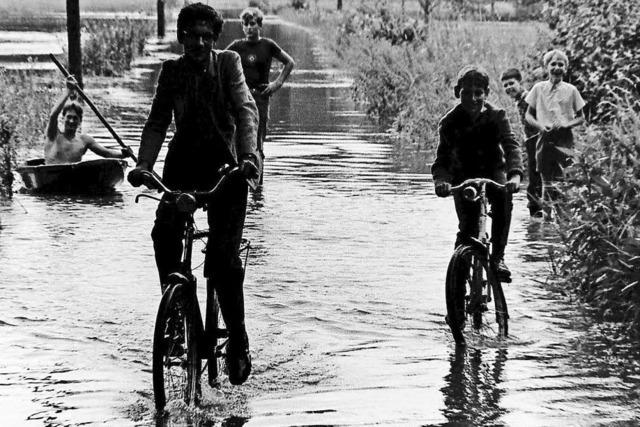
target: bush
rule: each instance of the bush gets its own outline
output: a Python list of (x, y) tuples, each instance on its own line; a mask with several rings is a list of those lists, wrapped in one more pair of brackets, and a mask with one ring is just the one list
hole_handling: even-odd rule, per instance
[(353, 32), (347, 37), (341, 37), (335, 44), (339, 56), (353, 69), (355, 98), (366, 105), (366, 111), (385, 128), (390, 128), (397, 137), (395, 148), (398, 163), (403, 167), (416, 171), (428, 171), (427, 164), (437, 143), (437, 125), (439, 118), (454, 105), (453, 82), (460, 68), (467, 63), (476, 63), (485, 67), (492, 77), (491, 101), (499, 105), (506, 106), (515, 127), (519, 131), (520, 121), (512, 102), (504, 94), (498, 80), (501, 72), (525, 59), (525, 54), (534, 44), (538, 34), (535, 26), (470, 22), (443, 22), (433, 21), (425, 31), (426, 39), (407, 43), (394, 44), (393, 40), (386, 39), (382, 41), (371, 31)]
[(87, 74), (106, 76), (122, 76), (124, 72), (130, 70), (133, 59), (143, 54), (146, 40), (153, 32), (154, 25), (151, 21), (122, 19), (124, 20), (91, 20), (84, 25), (88, 37), (83, 47), (83, 71)]
[(564, 260), (560, 267), (569, 282), (587, 302), (596, 307), (604, 320), (621, 321), (627, 324), (628, 333), (640, 338), (640, 125), (640, 115), (633, 110), (633, 100), (618, 102), (618, 113), (610, 126), (598, 128), (592, 127), (577, 150), (576, 163), (568, 170), (563, 210), (571, 214), (560, 217), (561, 235), (565, 244)]
[(309, 7), (309, 3), (305, 0), (291, 0), (290, 6), (294, 9), (297, 10), (304, 9), (308, 9)]
[(412, 42), (426, 39), (427, 33), (427, 26), (422, 22), (410, 17), (404, 17), (391, 13), (385, 2), (381, 0), (377, 0), (373, 6), (366, 3), (362, 3), (354, 9), (350, 9), (346, 11), (338, 28), (338, 40), (354, 35), (375, 40), (384, 40), (388, 41), (393, 45)]
[(0, 91), (3, 95), (3, 101), (0, 105), (0, 195), (8, 198), (11, 194), (11, 189), (13, 181), (13, 169), (18, 160), (18, 150), (22, 153), (28, 153), (29, 149), (38, 149), (40, 154), (48, 118), (50, 106), (41, 100), (53, 98), (55, 92), (62, 90), (51, 82), (43, 82), (26, 72), (10, 73), (0, 68)]
[[(608, 121), (616, 115), (615, 96), (636, 97), (633, 107), (636, 111), (640, 110), (639, 92), (640, 68), (638, 61), (640, 54), (640, 2), (624, 0), (556, 0), (553, 7), (549, 7), (544, 11), (547, 21), (554, 32), (551, 44), (565, 50), (570, 59), (568, 80), (577, 86), (583, 97), (588, 101), (585, 111), (592, 121)], [(543, 52), (539, 52), (537, 56), (538, 61)]]
[(253, 7), (257, 8), (266, 13), (266, 12), (270, 10), (270, 6), (269, 1), (265, 0), (250, 0), (248, 4), (248, 7)]

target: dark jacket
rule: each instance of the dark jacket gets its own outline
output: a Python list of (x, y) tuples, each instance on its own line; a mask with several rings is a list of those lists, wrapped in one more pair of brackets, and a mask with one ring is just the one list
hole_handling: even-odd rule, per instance
[[(139, 163), (146, 162), (153, 167), (173, 117), (175, 121), (176, 132), (169, 146), (164, 173), (165, 181), (181, 182), (178, 177), (183, 173), (198, 178), (206, 175), (207, 179), (215, 174), (215, 169), (223, 160), (235, 163), (246, 157), (251, 158), (261, 171), (261, 158), (257, 150), (257, 133), (258, 115), (255, 103), (245, 82), (239, 55), (230, 51), (213, 51), (207, 72), (197, 71), (184, 56), (174, 60), (168, 60), (163, 63), (150, 113), (142, 133), (139, 155)], [(215, 159), (205, 158), (215, 152)], [(200, 182), (198, 186), (209, 184)], [(194, 107), (194, 98), (198, 103)], [(193, 168), (202, 170), (193, 172)]]
[(485, 103), (485, 109), (474, 122), (462, 106), (458, 105), (448, 112), (439, 122), (439, 130), (440, 140), (437, 150), (436, 158), (431, 168), (434, 181), (444, 181), (457, 185), (466, 179), (480, 177), (489, 178), (501, 182), (515, 174), (522, 175), (521, 152), (504, 110), (495, 107), (489, 103)]

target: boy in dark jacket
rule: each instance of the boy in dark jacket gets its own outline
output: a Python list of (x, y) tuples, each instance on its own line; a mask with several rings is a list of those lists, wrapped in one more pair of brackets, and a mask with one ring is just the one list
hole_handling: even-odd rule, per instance
[[(475, 66), (466, 66), (459, 73), (454, 91), (456, 98), (460, 98), (460, 102), (441, 119), (439, 125), (440, 140), (435, 161), (432, 166), (432, 172), (436, 194), (440, 197), (449, 196), (451, 187), (471, 178), (488, 178), (502, 184), (506, 184), (506, 192), (487, 187), (487, 196), (492, 210), (492, 250), (491, 259), (495, 266), (500, 277), (506, 279), (510, 276), (510, 272), (504, 263), (504, 256), (511, 219), (512, 203), (511, 193), (518, 191), (522, 175), (521, 155), (518, 143), (510, 127), (505, 111), (485, 102), (489, 92), (489, 77), (485, 71)], [(456, 247), (462, 243), (461, 236), (477, 234), (479, 206), (455, 194), (454, 199), (456, 211), (459, 221), (459, 230)]]

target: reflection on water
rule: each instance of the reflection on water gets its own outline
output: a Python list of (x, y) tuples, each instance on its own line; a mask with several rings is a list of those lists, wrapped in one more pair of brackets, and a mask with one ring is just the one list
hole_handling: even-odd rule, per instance
[[(612, 345), (590, 328), (580, 309), (544, 284), (557, 234), (551, 225), (529, 221), (524, 194), (517, 194), (507, 259), (515, 281), (504, 288), (511, 313), (510, 338), (495, 349), (486, 340), (462, 352), (456, 352), (446, 324), (443, 285), (457, 224), (451, 200), (434, 197), (431, 176), (403, 172), (392, 162), (392, 148), (349, 100), (348, 80), (340, 73), (322, 68), (322, 57), (308, 36), (297, 28), (268, 22), (267, 32), (295, 57), (298, 66), (287, 85), (273, 98), (264, 189), (250, 197), (245, 235), (252, 243), (245, 290), (248, 324), (254, 367), (250, 380), (241, 388), (224, 384), (220, 390), (205, 388), (202, 408), (174, 408), (166, 418), (156, 418), (153, 408), (150, 366), (151, 338), (159, 294), (150, 236), (156, 203), (146, 200), (134, 204), (135, 190), (123, 183), (116, 194), (101, 198), (49, 197), (18, 193), (15, 203), (0, 207), (3, 227), (0, 231), (0, 328), (4, 350), (0, 366), (0, 406), (3, 425), (90, 425), (273, 425), (530, 425), (553, 426), (625, 423), (632, 426), (638, 418), (637, 375), (610, 365), (629, 366), (628, 359), (638, 356), (631, 349), (607, 354)], [(160, 58), (171, 56), (158, 44), (156, 56), (144, 59), (128, 79), (96, 81), (87, 91), (111, 107), (104, 112), (126, 143), (136, 146), (150, 103)], [(106, 144), (114, 143), (92, 114), (85, 117), (85, 129)], [(239, 23), (229, 22), (224, 29), (237, 32), (228, 39), (240, 36)]]
[(445, 406), (443, 413), (450, 424), (493, 425), (497, 423), (506, 410), (500, 406), (500, 400), (505, 391), (501, 385), (503, 373), (508, 354), (507, 349), (501, 348), (489, 351), (478, 349), (457, 348), (450, 356), (450, 372), (445, 378), (446, 385), (441, 390), (443, 394)]

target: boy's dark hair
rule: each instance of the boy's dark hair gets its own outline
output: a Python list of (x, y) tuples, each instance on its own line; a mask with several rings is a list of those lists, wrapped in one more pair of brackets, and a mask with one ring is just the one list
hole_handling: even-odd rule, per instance
[(81, 104), (76, 101), (70, 101), (63, 106), (62, 110), (62, 114), (63, 116), (70, 110), (74, 110), (78, 116), (80, 120), (82, 120), (83, 114), (83, 108)]
[(240, 19), (244, 22), (249, 19), (254, 19), (258, 25), (258, 26), (262, 27), (263, 20), (264, 16), (262, 12), (259, 8), (253, 7), (248, 7), (243, 10), (240, 15)]
[(210, 6), (200, 3), (193, 3), (182, 8), (179, 13), (177, 21), (177, 38), (179, 43), (183, 43), (184, 35), (184, 31), (195, 24), (195, 22), (201, 20), (209, 23), (212, 27), (214, 34), (214, 40), (216, 42), (221, 32), (224, 21), (220, 14)]
[(502, 74), (500, 79), (502, 81), (513, 78), (520, 82), (522, 81), (522, 77), (521, 73), (518, 69), (514, 68), (510, 68), (505, 71)]
[(474, 84), (484, 88), (488, 94), (489, 88), (489, 76), (487, 72), (479, 66), (473, 65), (469, 65), (464, 67), (459, 71), (456, 84), (454, 87), (454, 93), (456, 98), (460, 98), (460, 92), (463, 87)]

